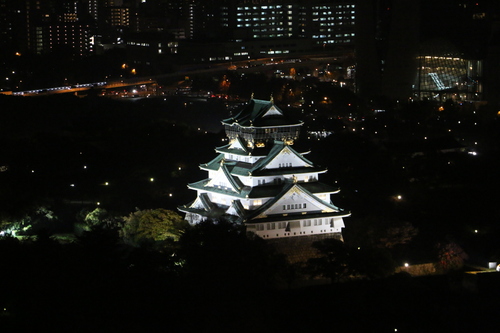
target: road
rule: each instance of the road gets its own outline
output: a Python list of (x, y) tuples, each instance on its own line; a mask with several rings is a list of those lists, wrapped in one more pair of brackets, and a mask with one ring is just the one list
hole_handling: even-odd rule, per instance
[(303, 66), (310, 66), (331, 61), (335, 61), (340, 58), (335, 56), (315, 55), (310, 55), (291, 59), (281, 58), (263, 58), (259, 59), (220, 63), (196, 65), (187, 65), (173, 73), (161, 74), (145, 77), (139, 77), (115, 80), (104, 82), (99, 82), (80, 84), (75, 85), (35, 89), (24, 91), (6, 91), (0, 92), (0, 94), (19, 96), (35, 96), (65, 93), (76, 93), (94, 88), (105, 89), (110, 89), (130, 86), (151, 84), (159, 80), (169, 80), (176, 82), (183, 80), (186, 76), (222, 72), (229, 70), (236, 70), (244, 72), (258, 72), (263, 70), (267, 66), (274, 66), (277, 68), (289, 68), (295, 66), (299, 63)]

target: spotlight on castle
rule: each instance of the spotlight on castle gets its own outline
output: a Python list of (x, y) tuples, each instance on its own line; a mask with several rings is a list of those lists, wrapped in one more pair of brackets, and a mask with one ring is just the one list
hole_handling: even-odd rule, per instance
[(208, 219), (215, 220), (225, 220), (245, 225), (247, 230), (265, 239), (285, 238), (316, 235), (328, 235), (342, 240), (343, 218), (351, 214), (335, 206), (331, 200), (331, 196), (338, 193), (339, 189), (323, 183), (318, 180), (320, 174), (325, 173), (326, 169), (319, 167), (305, 157), (308, 152), (298, 151), (293, 148), (294, 142), (298, 139), (302, 122), (293, 121), (287, 118), (281, 109), (276, 106), (271, 97), (271, 101), (251, 99), (236, 116), (222, 121), (229, 144), (216, 148), (217, 156), (210, 162), (200, 165), (201, 169), (208, 172), (208, 178), (187, 185), (198, 194), (194, 201), (178, 208), (192, 225)]

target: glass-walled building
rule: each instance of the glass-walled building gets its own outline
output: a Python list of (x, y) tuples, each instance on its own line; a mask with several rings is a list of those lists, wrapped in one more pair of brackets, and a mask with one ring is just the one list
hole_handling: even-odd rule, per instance
[(462, 56), (451, 55), (421, 55), (417, 57), (418, 65), (417, 74), (413, 88), (415, 98), (419, 100), (426, 99), (443, 101), (447, 99), (468, 101), (481, 100), (482, 96), (482, 86), (481, 82), (482, 72), (482, 60), (472, 60), (466, 59)]

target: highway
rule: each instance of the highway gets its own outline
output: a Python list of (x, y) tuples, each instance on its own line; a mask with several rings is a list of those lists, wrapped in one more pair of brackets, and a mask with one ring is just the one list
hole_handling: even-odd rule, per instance
[(278, 68), (289, 68), (295, 66), (299, 63), (303, 66), (311, 66), (317, 63), (335, 61), (339, 57), (329, 56), (312, 55), (310, 56), (290, 59), (270, 58), (266, 58), (233, 62), (197, 65), (188, 65), (173, 73), (162, 74), (146, 77), (126, 78), (104, 82), (97, 82), (55, 87), (35, 89), (23, 91), (0, 91), (0, 94), (19, 96), (33, 96), (48, 95), (66, 93), (76, 93), (94, 88), (105, 89), (110, 89), (130, 86), (151, 84), (161, 79), (170, 79), (174, 82), (182, 81), (186, 76), (198, 74), (222, 72), (229, 70), (238, 70), (244, 72), (257, 72), (262, 70), (267, 66), (275, 66)]

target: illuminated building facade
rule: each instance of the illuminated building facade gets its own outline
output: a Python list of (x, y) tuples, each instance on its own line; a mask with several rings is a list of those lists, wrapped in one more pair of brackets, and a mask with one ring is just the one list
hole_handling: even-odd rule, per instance
[(352, 2), (346, 2), (342, 1), (338, 2), (318, 3), (306, 6), (299, 7), (299, 25), (300, 29), (299, 34), (300, 37), (309, 38), (313, 40), (315, 44), (324, 47), (332, 45), (348, 45), (354, 43), (355, 33), (354, 29), (356, 20), (356, 5)]
[(331, 195), (338, 193), (339, 189), (317, 181), (319, 176), (327, 171), (309, 161), (305, 156), (308, 152), (299, 151), (293, 148), (294, 143), (298, 138), (302, 123), (288, 120), (280, 109), (271, 101), (252, 99), (237, 115), (222, 122), (230, 144), (216, 148), (218, 156), (208, 163), (200, 165), (201, 169), (208, 172), (208, 178), (187, 185), (197, 192), (196, 200), (178, 209), (186, 214), (186, 220), (193, 224), (209, 219), (218, 220), (222, 219), (245, 225), (248, 231), (252, 232), (265, 239), (281, 238), (316, 235), (332, 235), (342, 240), (343, 218), (351, 214), (335, 206), (330, 199)]
[[(298, 32), (297, 28), (298, 6), (294, 4), (276, 3), (262, 5), (243, 4), (236, 7), (234, 14), (236, 18), (235, 28), (233, 37), (237, 39), (252, 39), (275, 38), (283, 38), (296, 36)], [(226, 16), (231, 15), (228, 11)], [(228, 24), (223, 21), (223, 25)]]
[(483, 89), (482, 83), (483, 73), (483, 60), (477, 60), (467, 59), (451, 44), (440, 40), (424, 44), (419, 56), (417, 56), (417, 68), (413, 87), (414, 97), (419, 100), (425, 99), (443, 101), (450, 99), (454, 100), (471, 101), (478, 101), (482, 99)]
[(57, 47), (67, 47), (72, 49), (75, 55), (82, 56), (89, 56), (93, 51), (93, 40), (90, 26), (91, 25), (74, 21), (72, 22), (58, 23), (52, 24), (47, 26), (48, 38), (48, 48), (51, 50)]
[(415, 88), (415, 95), (419, 100), (426, 99), (434, 99), (443, 101), (448, 99), (469, 101), (482, 99), (482, 85), (480, 80), (482, 76), (482, 61), (478, 60), (467, 60), (459, 57), (445, 56), (418, 56), (419, 67), (417, 73)]
[(111, 25), (117, 27), (128, 27), (130, 24), (130, 9), (126, 7), (120, 6), (116, 6), (112, 7), (109, 7), (108, 10), (109, 14), (110, 22)]

